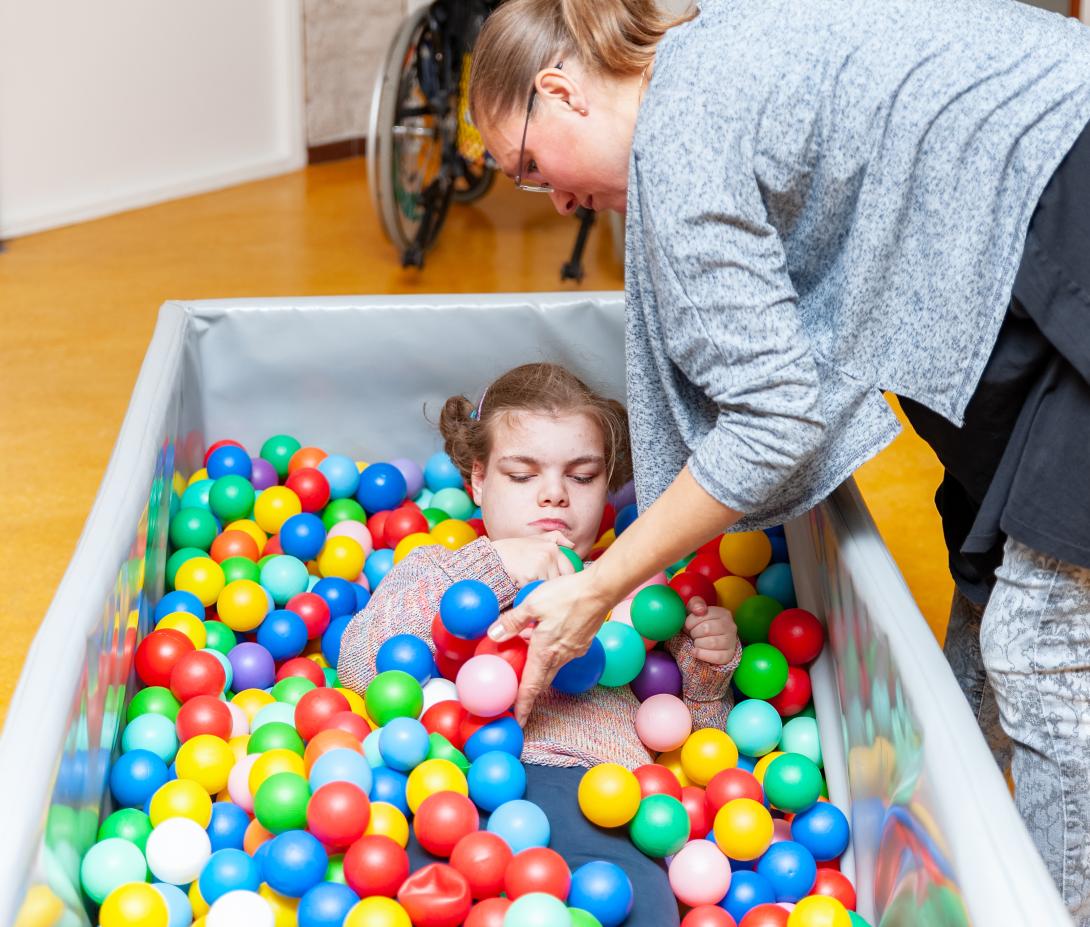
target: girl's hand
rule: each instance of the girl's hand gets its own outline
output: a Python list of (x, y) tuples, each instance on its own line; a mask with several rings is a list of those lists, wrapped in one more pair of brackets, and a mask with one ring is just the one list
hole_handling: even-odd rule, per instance
[(689, 614), (684, 625), (694, 644), (693, 654), (699, 659), (710, 664), (725, 665), (733, 661), (738, 641), (737, 628), (729, 611), (719, 606), (709, 606), (701, 597), (695, 596), (689, 601), (688, 608)]
[(559, 546), (572, 548), (574, 543), (558, 531), (550, 531), (539, 536), (505, 539), (491, 542), (506, 571), (518, 586), (524, 586), (535, 580), (553, 579), (561, 575), (573, 573), (574, 569), (571, 563), (560, 551)]

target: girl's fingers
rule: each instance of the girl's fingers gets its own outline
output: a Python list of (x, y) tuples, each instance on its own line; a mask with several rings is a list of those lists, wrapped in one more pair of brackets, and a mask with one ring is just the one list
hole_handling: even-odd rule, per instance
[(718, 650), (699, 648), (694, 648), (694, 656), (698, 659), (706, 663), (720, 665), (725, 665), (729, 663), (733, 656), (733, 652), (728, 652), (724, 650)]
[(698, 638), (693, 637), (695, 649), (729, 652), (732, 656), (734, 651), (734, 646), (729, 636), (724, 634), (718, 635), (711, 635)]

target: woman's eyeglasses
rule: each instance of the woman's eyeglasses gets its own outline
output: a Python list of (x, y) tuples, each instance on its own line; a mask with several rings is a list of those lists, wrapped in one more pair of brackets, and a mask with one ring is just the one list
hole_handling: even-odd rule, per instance
[[(530, 92), (519, 155), (518, 170), (515, 177), (515, 184), (518, 189), (528, 192), (543, 193), (551, 193), (554, 189), (547, 183), (533, 183), (523, 182), (523, 170), (525, 166), (525, 156), (526, 138), (534, 101), (536, 96), (536, 82)], [(555, 65), (555, 69), (561, 69), (564, 62), (560, 61)]]

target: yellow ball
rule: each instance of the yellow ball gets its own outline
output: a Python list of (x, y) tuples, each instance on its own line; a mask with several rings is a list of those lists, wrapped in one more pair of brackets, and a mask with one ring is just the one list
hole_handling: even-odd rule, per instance
[(164, 629), (172, 629), (180, 632), (190, 639), (196, 649), (203, 649), (207, 642), (207, 632), (202, 619), (188, 612), (173, 612), (163, 617), (155, 626), (155, 630)]
[(283, 748), (265, 750), (253, 764), (248, 777), (248, 784), (251, 795), (255, 795), (262, 784), (272, 775), (284, 772), (290, 772), (306, 778), (306, 772), (303, 758), (293, 751)]
[(297, 927), (297, 911), (300, 899), (279, 894), (266, 883), (262, 883), (259, 888), (258, 894), (267, 901), (273, 913), (274, 921), (274, 927)]
[(224, 587), (225, 577), (221, 566), (209, 557), (193, 557), (182, 564), (176, 573), (174, 586), (176, 590), (187, 591), (197, 596), (205, 607), (215, 604)]
[(191, 475), (187, 484), (187, 487), (208, 478), (207, 468), (200, 468)]
[(578, 803), (585, 817), (594, 824), (603, 827), (618, 827), (628, 823), (636, 814), (642, 797), (639, 782), (633, 773), (624, 767), (614, 763), (602, 763), (591, 768), (582, 776), (578, 789)]
[(772, 751), (759, 759), (755, 765), (753, 772), (754, 777), (763, 785), (765, 774), (769, 766), (775, 759), (783, 755), (783, 751)]
[(234, 631), (241, 632), (251, 631), (259, 626), (270, 610), (268, 595), (260, 584), (252, 580), (238, 579), (229, 583), (223, 588), (217, 603), (217, 612), (220, 620)]
[(767, 850), (771, 843), (774, 831), (773, 821), (770, 813), (761, 803), (749, 798), (737, 798), (726, 803), (718, 811), (715, 818), (713, 828), (716, 843), (725, 854), (735, 860), (746, 861), (758, 858)]
[(327, 540), (317, 558), (318, 569), (323, 577), (336, 577), (351, 581), (356, 579), (362, 571), (365, 559), (365, 553), (359, 542), (353, 538), (345, 536), (336, 536)]
[(44, 884), (37, 884), (28, 889), (16, 916), (15, 927), (53, 927), (61, 922), (61, 918), (65, 910), (65, 905), (49, 886)]
[(250, 734), (242, 734), (231, 738), (228, 743), (235, 758), (235, 762), (242, 760), (248, 753), (248, 745)]
[(261, 529), (269, 534), (276, 534), (287, 519), (302, 512), (302, 506), (297, 494), (286, 486), (271, 486), (257, 495), (254, 505), (254, 520)]
[(851, 918), (843, 904), (837, 899), (830, 896), (812, 895), (799, 900), (788, 916), (787, 927), (851, 927)]
[(194, 880), (191, 884), (188, 890), (188, 896), (193, 912), (194, 919), (203, 919), (210, 909), (210, 905), (206, 902), (200, 892), (199, 887), (198, 880)]
[(417, 532), (408, 535), (398, 542), (394, 550), (394, 564), (398, 563), (411, 553), (411, 552), (419, 547), (437, 544), (431, 533)]
[(733, 612), (747, 599), (757, 593), (754, 586), (741, 576), (725, 576), (715, 581), (714, 585), (717, 593), (719, 606)]
[(411, 812), (415, 814), (425, 799), (435, 793), (443, 791), (453, 791), (468, 797), (468, 784), (465, 774), (451, 761), (444, 759), (430, 759), (421, 763), (409, 774), (406, 790), (406, 796)]
[(207, 827), (211, 819), (212, 803), (209, 793), (198, 782), (180, 778), (165, 783), (153, 794), (150, 805), (149, 815), (152, 826), (156, 827), (165, 820), (177, 817), (183, 817), (195, 821), (203, 828)]
[(725, 534), (720, 541), (719, 556), (724, 567), (736, 576), (756, 576), (768, 566), (772, 555), (771, 543), (767, 535), (762, 531), (745, 532)]
[(356, 463), (357, 468), (362, 474), (363, 470), (370, 464), (367, 461), (358, 460), (354, 463)]
[(259, 552), (262, 551), (268, 539), (268, 535), (252, 520), (248, 519), (241, 519), (233, 522), (226, 526), (225, 531), (236, 530), (244, 532), (254, 540), (258, 548)]
[(468, 523), (459, 519), (447, 519), (437, 523), (430, 533), (433, 541), (451, 550), (456, 550), (477, 539), (477, 533)]
[(258, 689), (247, 689), (239, 692), (231, 699), (232, 703), (237, 705), (244, 712), (251, 723), (261, 708), (275, 702), (275, 698), (268, 692)]
[(660, 754), (655, 761), (658, 765), (664, 766), (672, 772), (677, 779), (682, 788), (688, 787), (694, 785), (685, 772), (681, 762), (680, 754), (681, 754), (680, 748), (668, 752)]
[(164, 896), (148, 883), (132, 882), (123, 884), (112, 890), (105, 899), (100, 910), (98, 923), (103, 927), (167, 927), (169, 920), (169, 910)]
[(737, 766), (739, 753), (734, 741), (723, 731), (713, 728), (704, 728), (692, 733), (679, 750), (682, 768), (689, 779), (696, 784), (703, 787), (720, 771)]
[(349, 704), (351, 711), (367, 720), (369, 725), (373, 730), (374, 725), (366, 711), (364, 698), (352, 690), (342, 687), (336, 687), (336, 690), (345, 697)]
[(329, 663), (323, 653), (320, 652), (308, 653), (306, 657), (322, 668), (329, 668)]
[(371, 815), (364, 835), (379, 835), (388, 837), (404, 848), (407, 844), (409, 836), (409, 823), (404, 814), (394, 805), (384, 802), (372, 802), (370, 806)]
[(343, 923), (343, 927), (412, 927), (410, 917), (402, 906), (390, 898), (375, 896), (360, 900), (349, 912)]
[(227, 742), (212, 734), (201, 734), (193, 737), (181, 745), (176, 756), (176, 770), (179, 779), (187, 779), (197, 782), (210, 794), (218, 793), (226, 787), (230, 772), (236, 761), (235, 753)]
[(616, 539), (616, 534), (615, 529), (611, 528), (604, 532), (601, 536), (595, 543), (592, 548), (593, 550), (602, 549), (607, 549)]

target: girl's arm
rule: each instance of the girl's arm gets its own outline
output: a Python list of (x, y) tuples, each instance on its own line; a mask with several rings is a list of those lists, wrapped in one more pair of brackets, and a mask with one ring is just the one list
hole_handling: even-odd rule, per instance
[(698, 646), (687, 632), (683, 631), (665, 643), (666, 650), (675, 658), (682, 676), (682, 699), (692, 714), (694, 730), (710, 727), (724, 730), (728, 712), (733, 702), (730, 693), (730, 684), (741, 657), (741, 643), (736, 643), (728, 663), (709, 663), (697, 656)]

